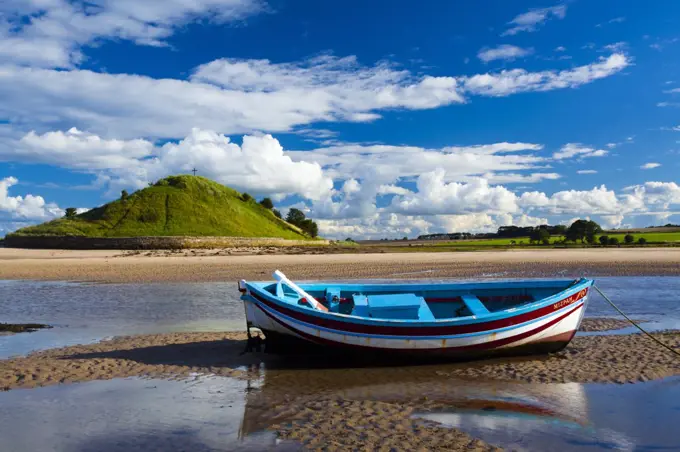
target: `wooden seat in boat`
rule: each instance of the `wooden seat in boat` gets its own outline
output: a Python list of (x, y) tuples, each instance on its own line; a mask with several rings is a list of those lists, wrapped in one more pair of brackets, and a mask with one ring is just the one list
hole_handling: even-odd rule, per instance
[(467, 307), (472, 313), (473, 315), (478, 316), (484, 315), (490, 312), (479, 299), (477, 296), (471, 294), (461, 295), (461, 298)]
[(435, 321), (436, 319), (425, 299), (421, 298), (420, 306), (418, 312), (418, 319), (422, 321)]
[(353, 297), (354, 307), (352, 311), (352, 315), (364, 317), (370, 317), (368, 301), (367, 297), (363, 295), (358, 295), (354, 294)]
[(435, 321), (435, 318), (425, 300), (425, 299), (414, 294), (388, 294), (384, 295), (372, 295), (367, 297), (362, 295), (353, 295), (354, 304), (353, 315), (376, 318), (394, 319)]

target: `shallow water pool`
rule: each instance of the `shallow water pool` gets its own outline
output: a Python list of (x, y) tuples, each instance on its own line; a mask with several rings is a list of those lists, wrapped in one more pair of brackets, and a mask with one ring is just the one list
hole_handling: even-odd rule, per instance
[[(72, 384), (0, 393), (0, 450), (13, 452), (44, 451), (87, 451), (164, 450), (219, 451), (242, 450), (300, 450), (294, 442), (278, 440), (275, 433), (266, 429), (274, 423), (275, 408), (295, 394), (296, 389), (276, 372), (268, 373), (259, 378), (247, 381), (218, 377), (197, 377), (182, 381), (143, 380), (135, 378)], [(404, 380), (396, 382), (342, 385), (334, 391), (327, 389), (318, 393), (353, 400), (383, 400), (391, 403), (416, 404), (420, 395), (427, 394), (429, 402), (441, 402), (449, 407), (436, 410), (417, 412), (415, 417), (423, 421), (458, 428), (485, 441), (511, 449), (532, 451), (679, 450), (680, 446), (677, 424), (680, 417), (680, 378), (633, 385), (569, 384), (529, 384), (452, 380), (440, 381), (435, 384)], [(307, 375), (305, 381), (313, 385), (314, 375)]]

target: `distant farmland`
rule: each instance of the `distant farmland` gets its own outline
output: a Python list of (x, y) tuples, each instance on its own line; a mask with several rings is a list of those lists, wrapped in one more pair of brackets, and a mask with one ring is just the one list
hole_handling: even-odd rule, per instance
[[(470, 239), (458, 240), (377, 240), (359, 241), (359, 245), (370, 247), (393, 247), (414, 248), (421, 250), (428, 248), (434, 251), (443, 251), (447, 249), (463, 249), (504, 248), (526, 247), (531, 246), (546, 247), (537, 243), (530, 244), (529, 237), (511, 238)], [(597, 240), (602, 235), (617, 238), (623, 246), (625, 236), (630, 233), (636, 241), (640, 238), (644, 238), (648, 245), (680, 245), (680, 228), (646, 228), (637, 230), (625, 230), (607, 231), (596, 236)], [(563, 240), (565, 236), (550, 236), (550, 245), (556, 245)], [(580, 246), (580, 241), (570, 245), (574, 246)], [(598, 241), (594, 246), (600, 246)], [(666, 232), (656, 232), (661, 230)]]
[(617, 234), (621, 233), (625, 234), (629, 233), (634, 234), (644, 234), (657, 232), (660, 233), (673, 233), (680, 232), (680, 227), (653, 227), (649, 228), (627, 229), (621, 229), (605, 231), (606, 234)]

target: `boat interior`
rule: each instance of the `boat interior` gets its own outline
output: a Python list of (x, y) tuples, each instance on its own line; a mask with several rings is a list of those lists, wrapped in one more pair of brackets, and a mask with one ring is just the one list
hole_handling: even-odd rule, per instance
[[(474, 316), (478, 317), (523, 306), (549, 297), (563, 291), (579, 282), (579, 280), (554, 280), (550, 281), (532, 281), (501, 283), (411, 285), (324, 285), (314, 284), (298, 286), (330, 312), (367, 318), (430, 321)], [(295, 289), (284, 282), (263, 285), (263, 289), (285, 302), (313, 309), (312, 304)]]

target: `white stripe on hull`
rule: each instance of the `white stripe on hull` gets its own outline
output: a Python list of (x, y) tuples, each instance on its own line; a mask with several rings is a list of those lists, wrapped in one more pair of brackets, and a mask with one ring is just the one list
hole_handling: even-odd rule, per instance
[[(259, 303), (256, 307), (254, 301), (245, 301), (248, 321), (252, 322), (252, 326), (286, 335), (305, 339), (300, 335), (296, 334), (284, 325), (288, 326), (307, 335), (342, 344), (375, 348), (394, 349), (435, 350), (479, 345), (504, 339), (509, 339), (539, 328), (570, 312), (571, 314), (542, 331), (524, 338), (496, 348), (507, 348), (526, 344), (578, 330), (586, 306), (576, 310), (580, 305), (585, 305), (587, 296), (579, 301), (545, 316), (503, 331), (493, 331), (470, 335), (420, 338), (416, 336), (406, 337), (391, 337), (387, 336), (347, 333), (321, 328), (283, 315)], [(261, 310), (266, 310), (270, 315), (276, 318), (278, 322), (267, 315)]]

